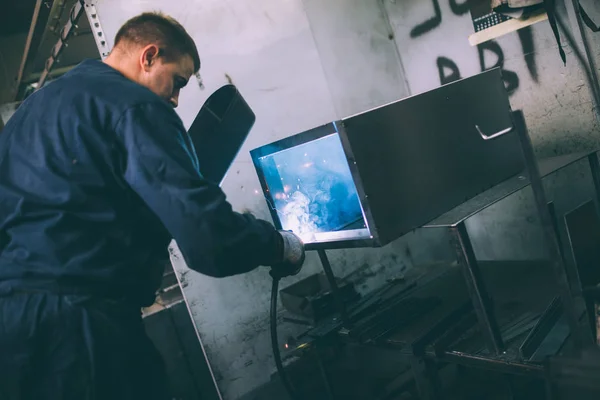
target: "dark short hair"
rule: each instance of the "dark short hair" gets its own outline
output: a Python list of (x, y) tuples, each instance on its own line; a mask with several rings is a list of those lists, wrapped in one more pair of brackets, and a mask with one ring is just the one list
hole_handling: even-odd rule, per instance
[(190, 55), (194, 63), (194, 71), (197, 72), (200, 68), (200, 58), (194, 41), (181, 24), (173, 18), (160, 12), (147, 12), (134, 17), (130, 19), (120, 28), (115, 37), (114, 44), (115, 47), (122, 42), (127, 42), (142, 46), (155, 43), (159, 46), (162, 52), (162, 56), (170, 60), (180, 57), (182, 55)]

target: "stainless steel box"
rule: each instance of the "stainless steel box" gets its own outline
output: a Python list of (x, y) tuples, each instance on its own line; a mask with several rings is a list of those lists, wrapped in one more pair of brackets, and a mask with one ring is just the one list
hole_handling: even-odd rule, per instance
[[(489, 141), (483, 139), (481, 132), (490, 135), (512, 127), (510, 103), (498, 68), (435, 89), (312, 129), (250, 151), (276, 227), (288, 230), (282, 209), (290, 204), (297, 192), (277, 184), (278, 173), (283, 174), (282, 181), (299, 182), (308, 178), (320, 182), (337, 179), (347, 187), (345, 194), (355, 190), (361, 216), (350, 228), (332, 225), (314, 235), (303, 235), (308, 248), (326, 248), (368, 246), (382, 246), (415, 229), (489, 188), (523, 171), (524, 165), (516, 131)], [(305, 213), (304, 220), (321, 220), (324, 212), (329, 216), (349, 200), (321, 193), (329, 186), (321, 184), (316, 196), (298, 194), (295, 199), (302, 198)], [(280, 164), (296, 158), (304, 152), (309, 160), (305, 165), (295, 161), (291, 171), (280, 171)], [(335, 173), (328, 174), (324, 167), (329, 158), (339, 165)], [(314, 164), (322, 162), (319, 170), (309, 174)], [(315, 194), (297, 184), (298, 192)], [(310, 152), (316, 152), (323, 160), (311, 159)], [(269, 158), (278, 159), (277, 164), (264, 164)], [(333, 156), (343, 150), (343, 161)], [(313, 197), (319, 198), (322, 204), (315, 206)], [(323, 149), (324, 138), (330, 142), (327, 149)], [(349, 172), (338, 174), (344, 167)], [(308, 171), (302, 169), (310, 164)]]

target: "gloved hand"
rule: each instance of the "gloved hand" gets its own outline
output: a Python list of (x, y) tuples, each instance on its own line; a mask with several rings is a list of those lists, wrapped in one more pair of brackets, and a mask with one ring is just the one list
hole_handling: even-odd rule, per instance
[(272, 266), (270, 273), (274, 278), (281, 278), (295, 275), (299, 273), (305, 260), (305, 253), (304, 244), (300, 238), (292, 232), (286, 231), (279, 231), (283, 245), (283, 258), (281, 262)]

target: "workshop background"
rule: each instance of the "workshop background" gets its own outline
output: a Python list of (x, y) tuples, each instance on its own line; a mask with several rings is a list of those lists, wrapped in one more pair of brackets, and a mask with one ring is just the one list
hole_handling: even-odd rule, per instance
[[(179, 20), (195, 40), (202, 60), (201, 72), (181, 93), (178, 112), (188, 128), (207, 97), (221, 86), (233, 82), (256, 114), (256, 123), (222, 185), (235, 209), (248, 209), (260, 218), (271, 219), (248, 150), (305, 130), (465, 78), (494, 67), (502, 67), (512, 107), (524, 111), (536, 153), (540, 158), (600, 148), (599, 110), (575, 50), (562, 35), (560, 43), (566, 54), (566, 65), (562, 62), (557, 42), (547, 19), (472, 47), (468, 39), (475, 31), (467, 0), (135, 0), (100, 0), (85, 2), (96, 9), (83, 14), (47, 79), (54, 79), (85, 58), (100, 58), (98, 46), (108, 52), (117, 29), (129, 18), (143, 11), (161, 10)], [(275, 370), (270, 344), (268, 310), (271, 281), (266, 268), (228, 279), (214, 279), (188, 270), (174, 243), (172, 247), (173, 266), (218, 389), (224, 399), (238, 399), (269, 382)], [(22, 99), (35, 89), (75, 1), (45, 1), (3, 1), (0, 10), (0, 116), (5, 122)], [(381, 249), (336, 250), (328, 252), (335, 275), (350, 278), (362, 294), (419, 265), (453, 258), (446, 236), (434, 230), (417, 230)], [(530, 194), (523, 193), (487, 209), (467, 223), (478, 259), (540, 259), (544, 251)], [(587, 173), (578, 171), (557, 175), (549, 185), (551, 192), (568, 183), (581, 192), (591, 191)], [(557, 1), (557, 7), (581, 53), (584, 48), (570, 0)], [(317, 255), (310, 252), (302, 273), (281, 283), (285, 286), (322, 270)], [(594, 63), (600, 63), (600, 34), (587, 31)], [(578, 197), (571, 188), (569, 196), (554, 199), (558, 207), (568, 209), (578, 205)], [(281, 338), (296, 333), (296, 326), (281, 324)], [(589, 0), (589, 14), (599, 16), (597, 1)]]

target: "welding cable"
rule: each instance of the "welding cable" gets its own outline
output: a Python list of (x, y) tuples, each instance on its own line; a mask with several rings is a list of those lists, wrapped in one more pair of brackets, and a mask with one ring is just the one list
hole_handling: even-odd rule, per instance
[(271, 343), (272, 343), (273, 353), (279, 376), (291, 400), (299, 400), (299, 399), (287, 374), (283, 366), (279, 349), (277, 330), (277, 309), (279, 277), (273, 276), (271, 296), (270, 319)]

